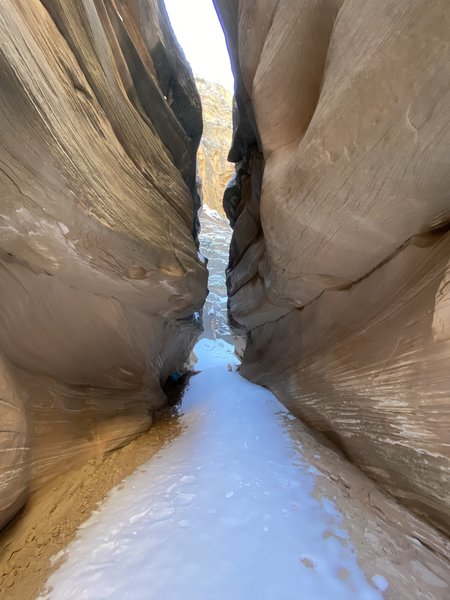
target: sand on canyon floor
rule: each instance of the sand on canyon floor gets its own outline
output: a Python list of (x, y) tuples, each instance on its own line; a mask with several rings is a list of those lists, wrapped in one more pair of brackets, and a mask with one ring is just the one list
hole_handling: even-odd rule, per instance
[(52, 571), (57, 567), (58, 561), (51, 560), (72, 541), (79, 527), (105, 498), (109, 491), (153, 456), (166, 444), (180, 434), (182, 428), (174, 409), (167, 409), (160, 414), (150, 430), (123, 447), (112, 452), (102, 461), (91, 461), (87, 464), (72, 469), (48, 482), (45, 486), (33, 494), (24, 508), (0, 535), (0, 600), (35, 600)]

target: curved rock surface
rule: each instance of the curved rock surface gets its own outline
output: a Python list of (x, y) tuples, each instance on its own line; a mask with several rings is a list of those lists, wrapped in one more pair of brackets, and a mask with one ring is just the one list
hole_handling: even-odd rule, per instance
[(228, 151), (232, 140), (232, 105), (233, 101), (232, 94), (223, 86), (197, 78), (196, 83), (201, 98), (204, 126), (203, 134), (198, 153), (198, 174), (201, 180), (201, 193), (203, 202), (223, 215), (223, 191), (234, 174), (234, 168), (227, 160)]
[(0, 526), (10, 519), (33, 489), (74, 463), (100, 456), (150, 426), (154, 411), (166, 401), (160, 385), (173, 372), (183, 369), (200, 328), (198, 318), (206, 293), (206, 269), (198, 260), (196, 243), (198, 199), (195, 190), (195, 157), (202, 130), (200, 102), (192, 76), (173, 35), (161, 0), (3, 0), (0, 11), (0, 179), (3, 193), (0, 214), (0, 398), (1, 411), (0, 454)]
[(230, 316), (237, 332), (247, 338), (242, 373), (270, 388), (298, 415), (334, 440), (347, 454), (405, 504), (448, 532), (450, 489), (449, 391), (450, 387), (450, 153), (450, 7), (446, 0), (427, 3), (416, 0), (361, 2), (354, 0), (214, 0), (226, 34), (236, 78), (236, 124), (230, 158), (239, 167), (236, 182), (225, 193), (225, 209), (234, 228), (228, 277)]

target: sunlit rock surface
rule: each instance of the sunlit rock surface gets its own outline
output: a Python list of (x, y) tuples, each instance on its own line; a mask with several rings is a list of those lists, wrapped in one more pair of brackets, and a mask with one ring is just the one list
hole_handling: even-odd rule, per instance
[(237, 332), (247, 337), (242, 373), (272, 390), (298, 415), (334, 440), (351, 458), (411, 508), (447, 532), (450, 496), (449, 444), (450, 344), (450, 196), (450, 63), (449, 58), (450, 6), (446, 0), (428, 3), (417, 0), (381, 0), (376, 2), (283, 0), (214, 0), (225, 29), (237, 81), (235, 133), (230, 156), (239, 168), (236, 183), (225, 192), (225, 209), (234, 228), (228, 277), (231, 316)]
[(0, 212), (0, 526), (13, 516), (36, 486), (73, 463), (102, 455), (150, 426), (154, 410), (166, 401), (159, 384), (185, 365), (199, 330), (198, 319), (206, 293), (206, 270), (197, 255), (195, 156), (201, 133), (200, 104), (192, 76), (173, 37), (162, 0), (3, 0), (0, 9), (0, 178), (3, 193)]
[(232, 94), (223, 86), (197, 78), (196, 83), (201, 99), (204, 124), (203, 136), (200, 145), (198, 155), (198, 172), (201, 182), (201, 192), (203, 200), (209, 207), (223, 214), (223, 191), (234, 173), (234, 166), (227, 161), (227, 157), (232, 139)]

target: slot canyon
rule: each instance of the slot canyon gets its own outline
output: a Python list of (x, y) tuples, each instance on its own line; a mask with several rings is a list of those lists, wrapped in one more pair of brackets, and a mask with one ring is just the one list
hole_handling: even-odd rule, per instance
[[(446, 600), (450, 595), (450, 7), (448, 0), (209, 0), (225, 38), (234, 77), (234, 91), (195, 75), (174, 33), (164, 0), (0, 0), (0, 598), (7, 600), (90, 598), (313, 600), (368, 598)], [(125, 543), (156, 537), (139, 572), (130, 567), (130, 581), (108, 587), (93, 565), (111, 564), (110, 578), (124, 556), (108, 535), (130, 526)], [(108, 540), (86, 566), (72, 558), (90, 529), (92, 538)], [(148, 527), (135, 511), (128, 520), (120, 517), (134, 495), (139, 500)], [(237, 512), (212, 506), (215, 489)], [(258, 574), (245, 564), (252, 555), (261, 557)], [(119, 496), (129, 480), (133, 491), (120, 505)], [(109, 516), (101, 522), (103, 501)]]

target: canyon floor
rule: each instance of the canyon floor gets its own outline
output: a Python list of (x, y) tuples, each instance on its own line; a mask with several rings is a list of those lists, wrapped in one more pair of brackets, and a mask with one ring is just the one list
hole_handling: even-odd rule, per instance
[(385, 495), (324, 438), (318, 436), (287, 411), (270, 392), (240, 377), (239, 365), (229, 341), (225, 319), (226, 301), (223, 277), (229, 233), (225, 220), (212, 210), (203, 214), (203, 252), (209, 256), (211, 293), (205, 311), (205, 335), (196, 345), (197, 371), (188, 381), (183, 398), (170, 417), (156, 423), (149, 432), (110, 456), (104, 464), (87, 466), (39, 493), (25, 510), (25, 519), (7, 532), (3, 555), (8, 557), (9, 569), (2, 585), (2, 597), (21, 600), (38, 597), (50, 600), (151, 599), (183, 600), (295, 600), (403, 598), (447, 599), (450, 569), (443, 538)]
[[(85, 524), (76, 540), (66, 551), (67, 559), (47, 584), (54, 590), (45, 597), (68, 600), (72, 598), (164, 598), (168, 599), (231, 598), (297, 598), (300, 589), (315, 598), (346, 598), (351, 591), (360, 599), (373, 599), (381, 597), (364, 575), (333, 497), (315, 497), (313, 492), (319, 473), (305, 456), (292, 418), (269, 392), (248, 382), (235, 372), (230, 372), (233, 351), (223, 343), (203, 340), (197, 348), (201, 373), (192, 378), (183, 399), (180, 417), (184, 432), (110, 495), (107, 502)], [(384, 590), (389, 583), (380, 573), (373, 573), (373, 581)]]
[(238, 374), (232, 346), (223, 341), (201, 340), (196, 347), (199, 373), (192, 377), (184, 394), (179, 416), (180, 434), (112, 492), (79, 531), (77, 539), (55, 558), (63, 563), (47, 581), (47, 591), (41, 597), (50, 600), (91, 599), (164, 599), (168, 600), (231, 599), (348, 599), (402, 598), (413, 588), (417, 598), (439, 597), (446, 587), (444, 570), (440, 578), (434, 557), (397, 527), (387, 524), (383, 515), (389, 514), (389, 501), (377, 496), (371, 484), (332, 450), (321, 443), (266, 390), (247, 381)]

